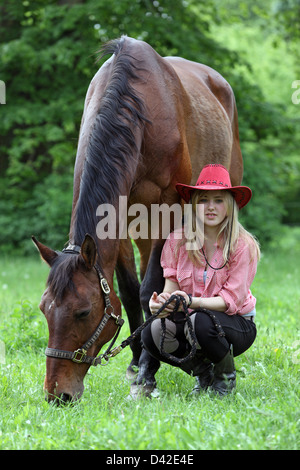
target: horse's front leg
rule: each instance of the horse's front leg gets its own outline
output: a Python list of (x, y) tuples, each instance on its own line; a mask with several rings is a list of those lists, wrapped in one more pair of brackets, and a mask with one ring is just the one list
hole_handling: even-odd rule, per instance
[[(160, 265), (160, 259), (163, 241), (156, 241), (156, 244), (153, 246), (145, 275), (140, 288), (140, 298), (143, 309), (147, 319), (151, 316), (149, 308), (149, 300), (153, 292), (153, 291), (162, 292), (164, 285), (163, 271)], [(139, 370), (138, 375), (131, 387), (131, 395), (134, 399), (140, 395), (150, 396), (152, 391), (155, 389), (156, 385), (155, 375), (160, 366), (160, 362), (149, 354), (145, 349), (143, 349), (139, 361)]]
[[(131, 333), (137, 329), (143, 322), (143, 315), (140, 303), (139, 292), (140, 288), (140, 284), (137, 276), (133, 248), (130, 238), (125, 240), (121, 240), (119, 254), (116, 267), (116, 272), (119, 289), (120, 298), (126, 311), (129, 323)], [(139, 360), (142, 348), (141, 349), (140, 336), (130, 344), (133, 356), (132, 360), (126, 371), (126, 376), (129, 380), (133, 380), (136, 376), (137, 373), (135, 369), (138, 367)]]

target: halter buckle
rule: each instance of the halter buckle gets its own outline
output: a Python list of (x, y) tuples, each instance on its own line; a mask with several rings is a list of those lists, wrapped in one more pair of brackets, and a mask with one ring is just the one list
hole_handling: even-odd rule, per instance
[(110, 293), (110, 288), (108, 283), (106, 279), (105, 278), (101, 278), (100, 282), (102, 290), (103, 291), (105, 295), (109, 295)]
[(115, 315), (112, 311), (111, 316), (115, 321), (116, 324), (121, 327), (125, 322), (125, 320), (119, 315)]
[(72, 361), (76, 363), (80, 363), (84, 362), (84, 359), (87, 353), (88, 352), (83, 349), (76, 349), (78, 350), (74, 351), (74, 358), (73, 356)]

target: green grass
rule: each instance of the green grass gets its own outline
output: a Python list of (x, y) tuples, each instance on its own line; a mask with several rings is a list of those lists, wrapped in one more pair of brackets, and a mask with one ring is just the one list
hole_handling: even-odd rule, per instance
[[(233, 395), (220, 399), (206, 392), (197, 399), (190, 398), (189, 393), (194, 383), (193, 378), (176, 369), (164, 364), (157, 373), (160, 395), (150, 400), (145, 399), (135, 402), (128, 400), (129, 385), (125, 378), (125, 371), (130, 359), (130, 349), (126, 348), (106, 366), (91, 369), (85, 380), (85, 391), (81, 402), (74, 406), (58, 407), (45, 403), (42, 390), (45, 371), (45, 358), (43, 354), (48, 334), (46, 323), (38, 308), (39, 299), (43, 291), (48, 269), (37, 259), (0, 259), (0, 339), (6, 344), (6, 362), (0, 365), (0, 449), (110, 449), (152, 450), (241, 449), (299, 449), (299, 376), (300, 349), (299, 326), (299, 254), (274, 251), (263, 256), (253, 287), (253, 293), (258, 298), (257, 315), (258, 336), (252, 348), (236, 359), (237, 375), (237, 387)], [(129, 334), (127, 322), (119, 342)]]

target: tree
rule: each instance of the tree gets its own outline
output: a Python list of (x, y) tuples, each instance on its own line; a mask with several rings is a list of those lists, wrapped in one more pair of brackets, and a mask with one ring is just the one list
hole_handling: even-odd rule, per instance
[[(265, 211), (273, 228), (280, 223), (282, 207), (278, 191), (272, 184), (272, 180), (278, 169), (270, 171), (268, 164), (271, 152), (270, 142), (276, 139), (278, 156), (282, 151), (282, 143), (290, 132), (289, 123), (284, 121), (282, 112), (265, 101), (262, 91), (247, 80), (237, 67), (244, 62), (235, 51), (230, 51), (222, 44), (218, 43), (210, 32), (212, 23), (220, 21), (218, 6), (214, 1), (183, 0), (176, 2), (172, 0), (119, 0), (58, 1), (30, 0), (7, 2), (0, 0), (0, 79), (6, 83), (6, 105), (1, 107), (0, 176), (0, 246), (4, 249), (31, 250), (30, 234), (34, 233), (48, 244), (59, 247), (67, 241), (71, 206), (73, 168), (77, 141), (85, 94), (90, 81), (99, 66), (96, 62), (96, 52), (103, 42), (124, 34), (147, 41), (162, 55), (179, 55), (211, 66), (224, 75), (234, 89), (238, 106), (241, 139), (245, 152), (245, 180), (256, 188), (267, 187), (270, 194), (269, 203), (257, 200), (255, 218), (250, 211), (246, 223), (265, 239), (265, 231), (256, 221)], [(286, 178), (286, 172), (282, 172), (281, 180)], [(263, 155), (258, 162), (256, 155)]]

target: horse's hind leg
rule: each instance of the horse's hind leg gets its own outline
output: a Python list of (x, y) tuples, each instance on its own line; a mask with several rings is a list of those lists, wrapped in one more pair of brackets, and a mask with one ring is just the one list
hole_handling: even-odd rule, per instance
[[(120, 241), (120, 249), (116, 268), (116, 272), (120, 297), (126, 311), (129, 323), (131, 333), (143, 323), (143, 315), (140, 303), (139, 292), (140, 286), (137, 275), (136, 270), (134, 255), (132, 244), (130, 239), (126, 239)], [(126, 375), (128, 379), (133, 380), (136, 375), (134, 368), (138, 366), (139, 359), (141, 354), (141, 347), (140, 338), (136, 338), (130, 345), (133, 355), (132, 361), (127, 369)]]

